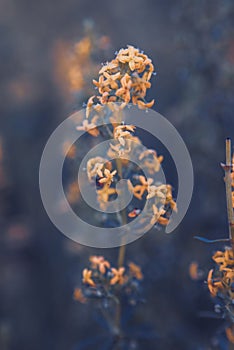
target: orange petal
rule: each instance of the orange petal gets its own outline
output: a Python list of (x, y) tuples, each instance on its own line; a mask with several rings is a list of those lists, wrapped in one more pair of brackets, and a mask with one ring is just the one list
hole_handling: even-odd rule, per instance
[(226, 335), (229, 341), (233, 344), (234, 344), (234, 334), (231, 328), (226, 328)]
[(154, 102), (154, 100), (152, 100), (152, 101), (148, 103), (144, 103), (143, 101), (139, 100), (137, 102), (139, 109), (144, 109), (151, 108), (153, 106)]

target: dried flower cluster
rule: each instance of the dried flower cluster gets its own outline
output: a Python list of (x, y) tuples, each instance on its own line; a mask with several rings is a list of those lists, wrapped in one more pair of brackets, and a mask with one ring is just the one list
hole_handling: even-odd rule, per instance
[(135, 305), (139, 298), (140, 281), (143, 279), (143, 275), (139, 266), (138, 266), (132, 262), (128, 264), (128, 268), (122, 267), (112, 267), (109, 261), (108, 261), (102, 256), (90, 256), (90, 267), (84, 269), (82, 275), (82, 288), (76, 288), (74, 292), (74, 299), (82, 303), (86, 302), (90, 299), (99, 299), (116, 301), (116, 298), (126, 298), (130, 304)]
[[(157, 222), (162, 225), (167, 225), (169, 220), (165, 215), (169, 214), (169, 208), (176, 211), (177, 207), (172, 195), (172, 189), (170, 185), (158, 184), (154, 184), (154, 179), (150, 178), (146, 179), (146, 177), (142, 175), (137, 175), (137, 168), (132, 173), (132, 177), (128, 181), (128, 191), (139, 201), (147, 200), (147, 207), (151, 225), (153, 225)], [(117, 192), (115, 185), (119, 178), (118, 170), (113, 168), (117, 166), (115, 161), (109, 161), (101, 157), (90, 158), (87, 164), (87, 175), (90, 182), (94, 182), (97, 178), (98, 188), (96, 189), (97, 195), (97, 199), (101, 209), (107, 208), (109, 202)], [(140, 213), (140, 208), (134, 208), (132, 211), (130, 206), (128, 210), (128, 218), (130, 219), (134, 217), (134, 213)], [(129, 166), (125, 160), (122, 165), (122, 172), (127, 171), (128, 167)], [(149, 161), (149, 168), (152, 173), (153, 170), (152, 163)], [(158, 170), (158, 165), (154, 167), (155, 174)], [(144, 162), (141, 168), (144, 168)], [(113, 150), (112, 146), (109, 150)], [(139, 202), (139, 207), (142, 205)]]
[[(125, 225), (140, 214), (139, 222), (134, 229), (134, 234), (138, 234), (143, 227), (149, 229), (156, 224), (167, 225), (169, 221), (172, 210), (177, 210), (176, 204), (173, 198), (171, 185), (160, 183), (157, 175), (161, 168), (163, 156), (157, 154), (156, 150), (146, 148), (135, 134), (136, 126), (124, 122), (124, 109), (132, 103), (138, 108), (145, 110), (153, 105), (154, 101), (147, 103), (145, 99), (147, 89), (151, 87), (150, 79), (154, 71), (154, 67), (150, 59), (144, 54), (132, 46), (129, 46), (125, 49), (121, 49), (116, 55), (115, 59), (104, 65), (99, 72), (99, 79), (93, 81), (100, 95), (90, 97), (86, 105), (85, 114), (81, 125), (76, 125), (77, 131), (83, 131), (99, 141), (99, 136), (106, 139), (105, 148), (103, 154), (96, 152), (86, 163), (87, 178), (96, 193), (99, 206), (104, 211), (117, 196), (121, 196), (121, 188), (115, 185), (122, 179), (127, 179), (127, 185), (124, 190), (133, 198), (124, 210), (120, 211), (119, 207), (117, 207), (110, 220), (117, 226)], [(76, 288), (74, 292), (74, 298), (82, 303), (92, 299), (99, 300), (101, 308), (107, 305), (114, 305), (115, 313), (110, 317), (115, 319), (113, 326), (121, 332), (121, 324), (120, 305), (124, 300), (132, 305), (136, 304), (139, 299), (140, 282), (143, 278), (140, 267), (132, 262), (126, 266), (124, 262), (125, 249), (124, 244), (119, 248), (118, 267), (114, 267), (102, 256), (90, 256), (90, 267), (84, 269), (82, 275), (82, 288)], [(107, 314), (108, 323), (113, 323)], [(110, 218), (107, 214), (105, 221)], [(118, 205), (116, 200), (113, 205)]]
[[(214, 297), (218, 296), (225, 300), (227, 304), (232, 305), (232, 301), (234, 297), (234, 255), (232, 250), (230, 247), (226, 247), (224, 251), (216, 251), (212, 258), (216, 262), (215, 268), (210, 270), (209, 272), (207, 281), (209, 290), (212, 296)], [(230, 311), (229, 309), (229, 307), (226, 308)]]
[[(148, 103), (145, 100), (147, 89), (151, 87), (150, 79), (154, 71), (154, 67), (148, 56), (142, 53), (137, 49), (129, 45), (127, 49), (122, 49), (116, 54), (116, 58), (104, 65), (99, 72), (99, 81), (93, 80), (93, 82), (97, 89), (100, 95), (94, 95), (89, 98), (86, 108), (86, 117), (88, 120), (83, 120), (83, 125), (78, 127), (78, 130), (84, 130), (94, 136), (98, 136), (99, 132), (95, 126), (99, 120), (103, 121), (106, 108), (107, 104), (113, 114), (109, 117), (109, 121), (114, 126), (116, 122), (120, 121), (118, 115), (121, 109), (123, 109), (130, 103), (136, 105), (141, 109), (151, 108), (154, 104), (154, 100)], [(114, 117), (117, 113), (117, 118)]]
[[(171, 186), (158, 183), (155, 179), (156, 173), (160, 171), (163, 156), (158, 156), (156, 151), (152, 149), (146, 149), (139, 138), (134, 135), (137, 128), (133, 125), (124, 124), (122, 120), (122, 114), (126, 106), (131, 102), (140, 108), (145, 109), (151, 107), (154, 101), (147, 103), (145, 101), (146, 90), (151, 86), (149, 81), (154, 70), (154, 66), (148, 56), (142, 53), (137, 49), (132, 46), (128, 46), (127, 49), (122, 49), (116, 54), (116, 58), (103, 66), (99, 72), (99, 80), (94, 82), (99, 91), (100, 95), (90, 97), (87, 103), (85, 117), (81, 125), (76, 126), (77, 130), (85, 131), (92, 136), (96, 137), (107, 133), (108, 138), (112, 139), (109, 143), (109, 148), (106, 154), (89, 159), (87, 163), (87, 176), (90, 182), (96, 185), (97, 200), (102, 210), (106, 209), (110, 203), (118, 194), (116, 188), (116, 183), (122, 178), (128, 179), (128, 190), (138, 202), (136, 203), (137, 207), (128, 207), (128, 220), (130, 220), (140, 213), (143, 205), (139, 201), (147, 202), (148, 220), (152, 226), (157, 222), (162, 225), (167, 225), (169, 220), (168, 216), (172, 210), (177, 210), (175, 201), (173, 199)], [(140, 168), (129, 163), (131, 159), (137, 159)], [(148, 180), (144, 175), (150, 176)]]
[(147, 89), (151, 87), (150, 79), (154, 71), (154, 67), (149, 57), (132, 46), (129, 46), (125, 49), (121, 49), (116, 55), (115, 59), (103, 66), (99, 73), (99, 81), (93, 80), (94, 85), (97, 87), (100, 95), (96, 97), (100, 103), (104, 104), (108, 102), (121, 102), (125, 105), (131, 102), (139, 107), (143, 109), (152, 107), (154, 103), (154, 100), (146, 104), (145, 98)]
[[(232, 248), (226, 246), (224, 251), (216, 251), (212, 258), (215, 263), (215, 267), (209, 271), (207, 279), (208, 288), (212, 297), (216, 298), (219, 306), (218, 310), (223, 313), (224, 317), (232, 323), (234, 322), (234, 254)], [(230, 332), (231, 328), (229, 326), (227, 332), (229, 340), (231, 341), (234, 339), (234, 333), (232, 334), (232, 340), (230, 336)]]
[(221, 164), (225, 172), (225, 178), (227, 206), (229, 230), (229, 240), (232, 245), (224, 247), (224, 250), (219, 250), (214, 253), (212, 258), (216, 265), (209, 272), (207, 278), (207, 283), (211, 296), (216, 300), (216, 306), (215, 310), (220, 313), (225, 320), (227, 325), (226, 330), (226, 335), (229, 341), (234, 344), (234, 257), (233, 234), (233, 204), (234, 193), (233, 189), (234, 185), (234, 169), (231, 163), (231, 141), (228, 137), (226, 141), (226, 164)]

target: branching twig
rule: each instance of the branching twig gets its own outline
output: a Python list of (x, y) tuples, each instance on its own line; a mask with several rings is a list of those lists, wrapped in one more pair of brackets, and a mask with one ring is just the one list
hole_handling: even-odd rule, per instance
[(232, 245), (233, 251), (234, 249), (234, 216), (232, 202), (232, 185), (231, 172), (232, 168), (231, 155), (231, 141), (228, 137), (226, 140), (226, 164), (221, 164), (225, 172), (225, 181), (226, 191), (227, 211), (228, 216), (229, 232), (229, 237)]

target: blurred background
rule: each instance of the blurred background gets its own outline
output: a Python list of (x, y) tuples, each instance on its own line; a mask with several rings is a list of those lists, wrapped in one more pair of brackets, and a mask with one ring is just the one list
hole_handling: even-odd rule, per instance
[[(128, 258), (141, 266), (144, 274), (143, 293), (146, 302), (137, 308), (131, 321), (132, 327), (149, 325), (157, 336), (140, 340), (132, 339), (125, 349), (205, 350), (210, 349), (225, 349), (224, 321), (213, 317), (213, 305), (204, 281), (207, 272), (212, 265), (211, 253), (223, 245), (215, 244), (210, 245), (197, 241), (192, 237), (199, 235), (211, 239), (227, 237), (227, 225), (224, 181), (220, 162), (224, 160), (224, 143), (227, 136), (234, 138), (234, 4), (233, 0), (127, 0), (111, 1), (71, 0), (52, 2), (45, 1), (35, 2), (27, 0), (0, 0), (0, 89), (0, 267), (0, 350), (58, 350), (93, 349), (93, 345), (87, 345), (86, 340), (93, 336), (105, 334), (106, 330), (96, 321), (96, 314), (92, 307), (76, 303), (73, 299), (73, 288), (80, 283), (82, 269), (87, 266), (89, 255), (103, 254), (115, 264), (117, 257), (117, 249), (102, 250), (85, 247), (71, 241), (56, 230), (48, 218), (41, 202), (38, 181), (38, 172), (41, 153), (50, 134), (72, 112), (81, 109), (84, 102), (93, 94), (92, 79), (96, 78), (102, 62), (113, 59), (115, 51), (130, 44), (140, 48), (153, 60), (158, 76), (153, 77), (148, 99), (155, 98), (156, 102), (154, 109), (168, 118), (181, 134), (190, 152), (194, 168), (195, 181), (193, 198), (186, 217), (174, 233), (168, 236), (156, 229), (127, 247)], [(199, 282), (192, 280), (189, 274), (189, 264), (196, 260), (204, 273), (204, 278)], [(104, 344), (95, 342), (94, 347), (104, 350)]]

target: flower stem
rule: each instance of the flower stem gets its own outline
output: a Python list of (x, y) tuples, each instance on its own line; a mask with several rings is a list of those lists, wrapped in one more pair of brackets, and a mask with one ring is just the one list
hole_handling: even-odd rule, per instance
[[(123, 266), (126, 249), (126, 245), (125, 238), (124, 236), (121, 241), (121, 245), (119, 249), (118, 260), (118, 267), (119, 267)], [(121, 178), (122, 178), (123, 172), (122, 166), (122, 162), (120, 158), (119, 157), (116, 161), (117, 167), (117, 171), (120, 177)], [(122, 221), (122, 225), (125, 225), (127, 222), (126, 209), (124, 209), (121, 213)], [(118, 116), (118, 122), (120, 125), (123, 119), (123, 112), (124, 111), (120, 110)]]
[[(121, 245), (119, 249), (118, 256), (118, 267), (122, 267), (124, 263), (124, 260), (126, 251), (126, 247), (125, 236), (123, 236), (121, 240)], [(116, 329), (119, 329), (120, 335), (121, 333), (121, 303), (119, 302), (116, 306), (116, 310), (115, 321)], [(122, 179), (122, 164), (121, 159), (117, 159), (116, 161), (118, 174)], [(122, 225), (125, 225), (127, 222), (126, 209), (124, 209), (121, 213), (121, 221)]]
[(124, 262), (124, 261), (126, 250), (125, 238), (123, 236), (122, 240), (121, 244), (122, 242), (122, 244), (120, 248), (119, 247), (118, 263), (118, 267), (119, 267), (123, 266)]
[[(118, 267), (122, 267), (123, 266), (126, 249), (126, 245), (125, 238), (124, 235), (121, 241), (121, 245), (119, 249), (118, 260)], [(122, 164), (121, 159), (117, 159), (116, 161), (117, 167), (117, 171), (120, 177), (122, 178)], [(125, 208), (121, 213), (121, 216), (122, 220), (121, 220), (122, 225), (125, 225), (127, 223), (126, 210)]]
[(226, 140), (226, 164), (222, 164), (222, 166), (225, 172), (225, 180), (226, 194), (227, 210), (228, 218), (229, 234), (229, 238), (232, 246), (233, 252), (234, 250), (234, 217), (232, 201), (232, 182), (231, 173), (232, 169), (231, 154), (231, 141), (228, 137)]

